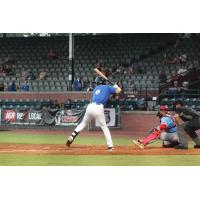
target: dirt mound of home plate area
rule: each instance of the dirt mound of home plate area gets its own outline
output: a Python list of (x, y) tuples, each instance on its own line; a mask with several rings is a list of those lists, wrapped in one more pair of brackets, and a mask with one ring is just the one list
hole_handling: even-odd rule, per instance
[(158, 147), (148, 147), (145, 149), (138, 149), (137, 147), (131, 146), (116, 146), (114, 150), (110, 151), (106, 150), (106, 146), (100, 145), (74, 145), (69, 148), (64, 145), (44, 144), (40, 145), (36, 144), (0, 144), (0, 153), (9, 153), (30, 154), (38, 154), (43, 155), (47, 154), (56, 155), (111, 155), (109, 154), (118, 155), (198, 155), (200, 154), (200, 150), (198, 149), (180, 150), (176, 150), (172, 148), (171, 149), (167, 149)]

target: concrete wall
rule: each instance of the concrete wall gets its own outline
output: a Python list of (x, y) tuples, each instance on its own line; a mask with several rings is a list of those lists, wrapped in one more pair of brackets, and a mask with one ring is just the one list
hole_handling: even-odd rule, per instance
[(19, 92), (21, 93), (15, 92), (0, 92), (0, 98), (3, 99), (18, 99), (16, 100), (23, 99), (47, 99), (58, 100), (59, 103), (61, 103), (65, 101), (65, 100), (69, 98), (73, 100), (74, 99), (90, 99), (91, 97), (91, 93), (89, 92), (65, 92), (67, 93), (59, 92), (23, 92)]
[(125, 132), (129, 132), (133, 131), (134, 133), (132, 134), (140, 134), (145, 133), (152, 129), (154, 127), (159, 124), (159, 120), (157, 116), (156, 118), (156, 112), (140, 111), (134, 111), (132, 112), (122, 112), (121, 115), (121, 129)]

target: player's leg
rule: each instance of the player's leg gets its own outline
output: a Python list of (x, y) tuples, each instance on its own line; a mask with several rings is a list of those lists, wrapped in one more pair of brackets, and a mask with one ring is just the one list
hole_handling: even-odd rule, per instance
[(160, 137), (160, 138), (163, 142), (163, 147), (166, 148), (170, 148), (175, 146), (179, 144), (178, 140), (178, 136), (177, 133), (161, 132)]
[(95, 113), (94, 116), (97, 121), (99, 124), (104, 134), (106, 141), (106, 143), (109, 149), (111, 149), (113, 146), (112, 138), (110, 132), (109, 128), (107, 127), (105, 118), (104, 114), (104, 110), (103, 107), (99, 106), (98, 108), (98, 112)]
[(91, 109), (89, 105), (88, 106), (86, 110), (86, 112), (82, 121), (81, 122), (75, 129), (68, 138), (66, 144), (68, 146), (70, 146), (73, 142), (76, 137), (80, 132), (81, 131), (86, 127), (91, 119), (92, 118), (90, 113)]
[(177, 126), (177, 133), (179, 140), (178, 138), (179, 142), (179, 145), (175, 146), (176, 149), (188, 149), (188, 145), (187, 136), (186, 138), (187, 132), (185, 130), (186, 125), (187, 127), (188, 122), (185, 122)]
[(160, 131), (158, 130), (154, 130), (153, 132), (148, 135), (148, 136), (141, 140), (132, 140), (132, 141), (134, 144), (142, 149), (147, 145), (153, 142), (159, 137), (160, 133)]
[(200, 148), (200, 138), (199, 136), (195, 131), (199, 129), (200, 127), (200, 126), (197, 120), (193, 120), (191, 121), (186, 125), (185, 130), (186, 132), (191, 138), (195, 143), (194, 149), (195, 148)]

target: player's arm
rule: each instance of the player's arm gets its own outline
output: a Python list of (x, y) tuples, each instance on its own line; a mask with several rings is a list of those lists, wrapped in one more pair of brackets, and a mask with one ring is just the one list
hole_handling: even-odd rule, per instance
[(166, 130), (167, 128), (167, 124), (165, 123), (161, 123), (157, 128), (157, 130), (162, 131)]
[(115, 88), (115, 93), (117, 94), (121, 92), (122, 90), (116, 83), (113, 87)]

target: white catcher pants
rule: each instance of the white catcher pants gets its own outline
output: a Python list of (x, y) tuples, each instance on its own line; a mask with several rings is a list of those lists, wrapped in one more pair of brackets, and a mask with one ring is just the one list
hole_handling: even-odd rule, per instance
[(82, 131), (88, 124), (92, 119), (94, 119), (99, 123), (102, 130), (104, 134), (106, 141), (106, 143), (108, 147), (112, 147), (113, 145), (113, 144), (110, 132), (106, 124), (106, 122), (104, 114), (104, 108), (102, 104), (100, 104), (90, 103), (87, 107), (86, 112), (82, 121), (76, 128), (75, 131), (78, 132)]

